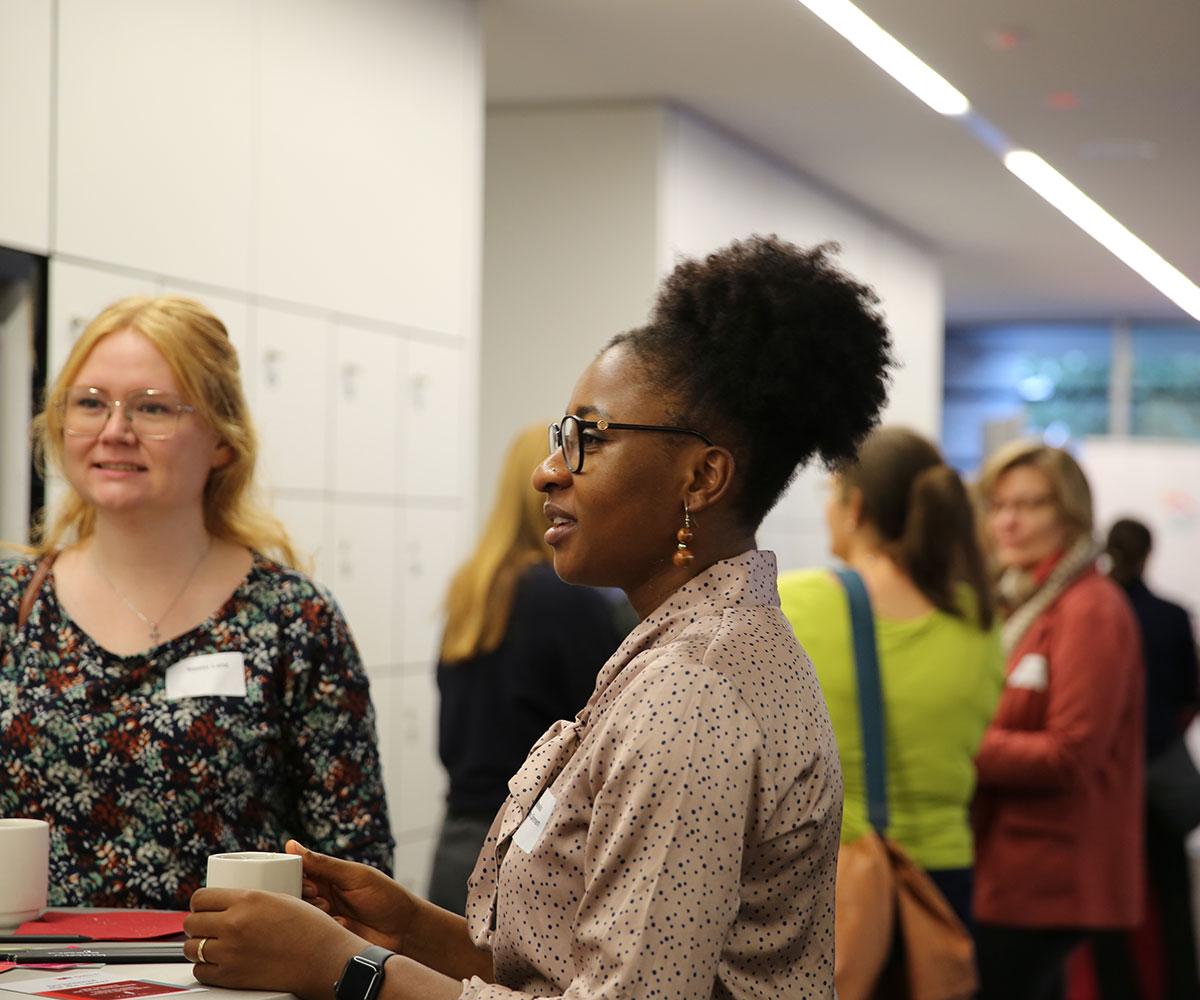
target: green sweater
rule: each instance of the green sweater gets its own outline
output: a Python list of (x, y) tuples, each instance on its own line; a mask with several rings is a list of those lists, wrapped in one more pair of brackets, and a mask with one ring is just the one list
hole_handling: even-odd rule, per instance
[[(876, 637), (884, 702), (886, 771), (890, 818), (889, 834), (926, 870), (966, 868), (973, 866), (973, 845), (968, 812), (975, 785), (974, 757), (995, 709), (1003, 685), (1004, 663), (997, 630), (986, 632), (954, 616), (936, 610), (918, 618), (901, 621), (876, 617)], [(779, 581), (782, 609), (812, 661), (825, 696), (838, 744), (845, 785), (842, 843), (852, 841), (867, 831), (862, 742), (848, 601), (840, 582), (826, 570), (805, 570), (782, 574)]]

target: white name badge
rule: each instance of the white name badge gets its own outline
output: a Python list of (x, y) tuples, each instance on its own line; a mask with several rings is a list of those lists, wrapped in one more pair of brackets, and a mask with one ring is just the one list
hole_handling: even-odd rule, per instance
[(1040, 691), (1046, 689), (1048, 682), (1048, 661), (1044, 655), (1033, 653), (1028, 653), (1020, 660), (1008, 676), (1007, 681), (1007, 686), (1015, 688)]
[(526, 853), (530, 853), (534, 850), (548, 823), (556, 804), (556, 799), (552, 792), (547, 789), (538, 800), (529, 814), (513, 836), (513, 843)]
[(247, 693), (243, 654), (239, 652), (223, 652), (192, 656), (179, 661), (169, 667), (166, 673), (166, 697), (170, 701), (193, 697), (216, 696), (245, 697)]

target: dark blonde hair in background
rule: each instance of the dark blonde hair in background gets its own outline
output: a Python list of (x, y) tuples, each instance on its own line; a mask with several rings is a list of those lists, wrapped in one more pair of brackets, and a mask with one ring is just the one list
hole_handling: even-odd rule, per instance
[[(974, 509), (965, 485), (954, 469), (947, 465), (937, 447), (923, 436), (902, 427), (885, 427), (874, 430), (862, 443), (856, 460), (837, 469), (842, 488), (857, 488), (863, 496), (863, 518), (877, 531), (886, 552), (905, 570), (922, 594), (939, 609), (960, 618), (972, 614), (981, 628), (990, 628), (993, 620), (993, 602), (975, 522)], [(957, 590), (963, 582), (971, 589), (975, 608), (963, 608)]]
[[(255, 550), (294, 567), (300, 563), (284, 525), (258, 502), (253, 481), (259, 445), (243, 392), (237, 355), (222, 322), (198, 301), (182, 296), (168, 295), (159, 297), (129, 296), (107, 307), (83, 330), (49, 391), (43, 411), (33, 421), (35, 457), (43, 469), (48, 461), (62, 471), (64, 452), (62, 405), (88, 355), (103, 338), (128, 328), (142, 335), (162, 354), (177, 381), (184, 399), (195, 408), (195, 416), (207, 422), (232, 455), (228, 463), (210, 472), (203, 494), (205, 527), (212, 536)], [(35, 548), (39, 557), (72, 541), (87, 539), (95, 531), (96, 511), (67, 483), (67, 497), (55, 517), (39, 527)]]
[(990, 502), (998, 481), (1005, 473), (1019, 466), (1027, 466), (1039, 470), (1048, 479), (1058, 516), (1066, 532), (1066, 548), (1070, 547), (1081, 539), (1092, 534), (1094, 523), (1092, 494), (1084, 472), (1072, 456), (1063, 449), (1050, 446), (1036, 440), (1021, 440), (1004, 445), (985, 461), (977, 485), (978, 494), (985, 508)]
[(517, 583), (522, 572), (532, 565), (551, 562), (554, 554), (543, 538), (548, 525), (542, 509), (545, 498), (531, 486), (532, 471), (547, 455), (547, 424), (536, 424), (523, 429), (511, 443), (500, 474), (493, 506), (474, 552), (458, 570), (450, 586), (446, 601), (447, 619), (439, 658), (446, 663), (458, 662), (496, 650), (505, 635), (513, 605)]

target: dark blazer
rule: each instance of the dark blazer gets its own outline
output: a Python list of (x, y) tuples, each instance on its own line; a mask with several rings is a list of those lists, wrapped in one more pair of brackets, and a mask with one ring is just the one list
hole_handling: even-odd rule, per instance
[(981, 922), (1022, 927), (1115, 928), (1134, 926), (1141, 918), (1143, 888), (1143, 671), (1140, 634), (1134, 615), (1120, 587), (1093, 569), (1084, 573), (1035, 621), (1008, 659), (1008, 681), (977, 758), (979, 789), (976, 805), (975, 917)]
[(464, 662), (438, 665), (437, 680), (441, 697), (439, 713), (439, 754), (450, 778), (447, 803), (450, 814), (491, 819), (508, 796), (508, 781), (524, 762), (532, 745), (558, 719), (571, 719), (585, 705), (594, 688), (599, 670), (625, 637), (618, 630), (614, 602), (596, 589), (563, 583), (548, 564), (528, 568), (519, 579), (506, 634), (497, 650)]
[(1197, 705), (1199, 675), (1195, 640), (1188, 615), (1185, 609), (1152, 593), (1142, 580), (1126, 585), (1125, 590), (1141, 628), (1146, 672), (1146, 748), (1148, 758), (1153, 758), (1163, 751), (1179, 732), (1186, 713)]

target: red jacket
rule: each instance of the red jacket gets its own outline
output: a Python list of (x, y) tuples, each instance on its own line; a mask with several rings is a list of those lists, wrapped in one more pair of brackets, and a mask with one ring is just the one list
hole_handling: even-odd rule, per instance
[(1132, 926), (1140, 920), (1142, 897), (1143, 775), (1143, 665), (1138, 626), (1124, 595), (1109, 579), (1090, 569), (1082, 575), (1035, 621), (1009, 659), (1007, 685), (977, 758), (979, 786), (975, 809), (976, 856), (974, 912), (980, 922), (1025, 927), (1115, 928)]

